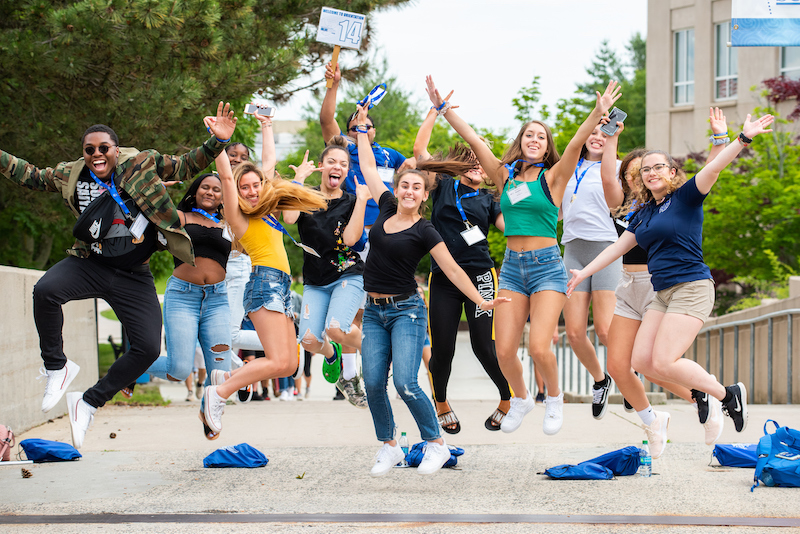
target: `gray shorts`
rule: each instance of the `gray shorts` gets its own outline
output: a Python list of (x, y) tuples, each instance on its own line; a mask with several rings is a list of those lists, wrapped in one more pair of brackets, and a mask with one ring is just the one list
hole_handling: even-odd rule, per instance
[[(564, 264), (569, 276), (571, 269), (581, 270), (597, 257), (604, 249), (614, 243), (609, 241), (594, 242), (576, 239), (564, 244)], [(578, 292), (606, 291), (614, 291), (619, 283), (622, 266), (622, 259), (618, 258), (608, 266), (582, 281), (574, 290)]]
[(615, 292), (616, 300), (615, 315), (626, 318), (641, 321), (648, 306), (656, 295), (651, 282), (651, 274), (647, 271), (633, 272), (629, 272), (623, 269), (621, 278), (618, 284)]

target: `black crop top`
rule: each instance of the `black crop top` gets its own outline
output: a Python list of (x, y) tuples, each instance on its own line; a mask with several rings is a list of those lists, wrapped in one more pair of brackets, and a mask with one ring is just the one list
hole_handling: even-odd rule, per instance
[[(641, 248), (640, 246), (636, 245), (630, 251), (623, 255), (623, 265), (647, 265), (648, 256), (646, 251)], [(618, 236), (622, 236), (628, 225), (628, 221), (623, 217), (613, 219)]]
[[(218, 227), (208, 227), (194, 223), (190, 223), (183, 226), (190, 237), (194, 248), (195, 257), (202, 257), (211, 259), (217, 262), (225, 269), (231, 249), (231, 242), (223, 236), (223, 229)], [(174, 257), (174, 265), (176, 268), (180, 265), (185, 263)]]

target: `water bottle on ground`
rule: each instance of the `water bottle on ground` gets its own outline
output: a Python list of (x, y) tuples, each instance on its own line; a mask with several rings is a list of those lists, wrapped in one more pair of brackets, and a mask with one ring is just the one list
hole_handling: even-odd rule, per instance
[(402, 450), (404, 454), (404, 459), (400, 462), (399, 467), (408, 467), (408, 464), (405, 459), (405, 456), (407, 456), (409, 451), (409, 445), (407, 436), (406, 432), (402, 432), (398, 443)]
[(640, 459), (639, 475), (645, 477), (650, 477), (652, 473), (652, 458), (650, 452), (648, 441), (644, 440), (640, 449), (639, 455)]

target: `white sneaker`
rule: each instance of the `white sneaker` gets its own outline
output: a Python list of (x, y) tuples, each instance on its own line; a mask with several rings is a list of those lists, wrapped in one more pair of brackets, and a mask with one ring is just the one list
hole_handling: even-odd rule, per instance
[(284, 389), (280, 394), (279, 396), (279, 400), (282, 401), (289, 401), (290, 399), (290, 393), (288, 389)]
[(670, 414), (666, 412), (654, 411), (653, 412), (656, 418), (649, 426), (642, 425), (647, 435), (652, 459), (658, 459), (662, 454), (668, 441), (667, 432), (670, 419)]
[(187, 391), (187, 395), (185, 399), (186, 402), (194, 402), (198, 401), (193, 390)]
[(216, 391), (217, 386), (206, 386), (203, 397), (204, 403), (204, 412), (206, 423), (213, 431), (217, 433), (221, 432), (222, 428), (221, 418), (224, 412), (226, 400), (218, 395)]
[(547, 397), (545, 404), (545, 414), (543, 424), (543, 432), (548, 435), (553, 435), (559, 432), (563, 423), (563, 392), (561, 392), (558, 397)]
[(45, 391), (42, 402), (42, 411), (46, 413), (52, 409), (60, 400), (66, 391), (68, 387), (80, 371), (80, 365), (68, 359), (67, 362), (63, 368), (59, 370), (46, 370), (43, 365), (40, 369), (40, 374), (39, 379), (47, 377), (47, 382), (45, 387)]
[(402, 461), (405, 457), (403, 451), (399, 445), (392, 446), (387, 443), (385, 443), (376, 455), (376, 461), (370, 472), (371, 476), (376, 477), (383, 476), (390, 472), (393, 467)]
[(510, 398), (510, 407), (508, 412), (502, 421), (500, 426), (502, 431), (508, 433), (515, 431), (519, 428), (525, 415), (534, 409), (535, 405), (535, 400), (529, 391), (526, 391), (526, 398), (514, 397)]
[(209, 375), (211, 385), (216, 385), (214, 386), (220, 385), (224, 383), (226, 379), (225, 377), (226, 371), (215, 369), (210, 372)]
[(722, 433), (724, 426), (724, 419), (722, 415), (722, 402), (710, 395), (708, 395), (708, 416), (706, 421), (703, 425), (705, 432), (705, 441), (706, 445), (712, 445), (718, 440)]
[(97, 409), (89, 405), (83, 399), (83, 393), (79, 392), (70, 392), (66, 396), (73, 446), (77, 449), (81, 448), (87, 431), (93, 420), (94, 415)]
[(446, 443), (439, 444), (435, 442), (426, 442), (423, 451), (424, 455), (418, 467), (417, 472), (422, 475), (428, 475), (433, 474), (442, 468), (446, 462), (450, 459), (451, 455), (450, 451)]

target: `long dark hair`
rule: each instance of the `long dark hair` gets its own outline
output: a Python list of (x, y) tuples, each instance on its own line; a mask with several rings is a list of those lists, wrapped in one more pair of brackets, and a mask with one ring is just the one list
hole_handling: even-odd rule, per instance
[[(197, 208), (196, 195), (198, 190), (203, 181), (207, 178), (212, 177), (221, 182), (216, 174), (212, 173), (204, 173), (195, 178), (180, 201), (177, 206), (178, 210), (185, 212), (191, 212), (193, 208)], [(223, 218), (223, 206), (221, 202), (216, 211)]]

